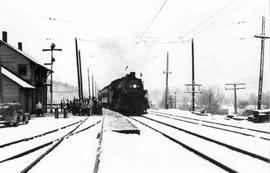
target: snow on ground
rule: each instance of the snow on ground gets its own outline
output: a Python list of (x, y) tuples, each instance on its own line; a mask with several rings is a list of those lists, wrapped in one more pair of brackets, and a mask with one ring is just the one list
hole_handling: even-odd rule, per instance
[(269, 165), (266, 163), (248, 156), (244, 156), (244, 155), (226, 148), (204, 140), (179, 131), (175, 129), (170, 128), (155, 122), (143, 118), (139, 118), (145, 123), (149, 124), (155, 128), (160, 130), (166, 134), (170, 136), (174, 137), (178, 140), (191, 147), (214, 159), (219, 161), (224, 164), (229, 166), (230, 168), (234, 169), (239, 172), (247, 173), (248, 172), (252, 173), (256, 171), (260, 172), (261, 173), (268, 173), (269, 171)]
[(28, 137), (30, 137), (39, 134), (65, 126), (72, 123), (85, 119), (85, 117), (73, 116), (69, 113), (69, 118), (64, 119), (64, 118), (55, 119), (51, 114), (48, 114), (44, 117), (33, 117), (29, 122), (29, 124), (21, 124), (17, 127), (12, 127), (0, 126), (0, 146), (1, 144)]
[(147, 110), (151, 112), (152, 111), (158, 112), (169, 113), (175, 115), (183, 116), (193, 118), (204, 120), (206, 120), (216, 122), (225, 123), (231, 125), (235, 125), (241, 127), (249, 128), (253, 128), (259, 130), (267, 131), (270, 132), (270, 122), (258, 123), (254, 123), (246, 120), (242, 120), (242, 121), (230, 119), (231, 120), (225, 120), (225, 116), (223, 115), (218, 115), (204, 116), (200, 116), (193, 114), (192, 113), (188, 111), (184, 111), (177, 109), (160, 109), (156, 110)]
[[(173, 125), (182, 129), (184, 129), (216, 140), (219, 141), (223, 142), (229, 145), (235, 146), (260, 155), (266, 157), (266, 158), (270, 158), (269, 154), (270, 152), (270, 142), (256, 137), (245, 136), (245, 135), (233, 133), (226, 131), (211, 128), (195, 124), (191, 124), (186, 122), (178, 121), (171, 119), (163, 117), (158, 117), (154, 115), (148, 114), (144, 116), (146, 116), (150, 118), (155, 119), (162, 122)], [(240, 131), (240, 129), (233, 129), (236, 131)], [(228, 128), (226, 127), (221, 127), (224, 128)]]
[(141, 135), (133, 134), (125, 134), (113, 132), (109, 131), (104, 133), (102, 147), (101, 159), (99, 173), (115, 173), (113, 172), (122, 173), (162, 173), (167, 172), (171, 173), (188, 172), (211, 172), (215, 173), (219, 172), (223, 172), (223, 170), (197, 156), (178, 145), (172, 142), (161, 135), (141, 125), (136, 122), (133, 123), (141, 130)]
[[(108, 131), (104, 132), (99, 169), (98, 173), (133, 173), (147, 173), (151, 172), (160, 173), (168, 172), (172, 173), (185, 172), (224, 172), (224, 170), (203, 159), (182, 147), (172, 142), (163, 136), (136, 122), (132, 121), (141, 131), (141, 135), (133, 134), (125, 134)], [(76, 172), (82, 173), (93, 171), (96, 157), (98, 142), (97, 135), (101, 127), (101, 123), (94, 127), (78, 134), (72, 136), (65, 140), (34, 167), (28, 173), (59, 172), (71, 173)], [(87, 117), (71, 116), (66, 119), (62, 118), (56, 119), (50, 114), (46, 117), (36, 118), (32, 118), (28, 125), (21, 125), (17, 127), (0, 127), (0, 145), (14, 140), (32, 136), (73, 123), (86, 118)], [(160, 111), (200, 119), (242, 126), (264, 130), (268, 130), (269, 123), (257, 124), (245, 121), (225, 120), (223, 116), (214, 115), (204, 117), (192, 114), (190, 112), (175, 110), (157, 110)], [(47, 147), (38, 151), (18, 159), (0, 164), (0, 172), (16, 173), (22, 171), (23, 168), (49, 148)], [(101, 119), (101, 116), (91, 116), (78, 130), (96, 122)], [(238, 160), (234, 157), (235, 164), (241, 165), (241, 170), (245, 170), (243, 165), (247, 165), (246, 169), (250, 168), (253, 163), (245, 162), (245, 160)], [(190, 145), (199, 144), (197, 140), (189, 139)], [(212, 156), (219, 152), (214, 148), (210, 148)], [(224, 154), (228, 163), (232, 156)], [(64, 130), (67, 132), (76, 126)], [(245, 172), (253, 172), (250, 169)], [(35, 143), (28, 143), (32, 146)], [(262, 170), (265, 171), (265, 165)], [(47, 139), (43, 138), (40, 141)], [(260, 171), (259, 168), (256, 172)]]
[[(9, 142), (14, 140), (23, 138), (35, 135), (76, 122), (84, 119), (89, 118), (86, 122), (79, 127), (78, 130), (82, 129), (101, 120), (100, 116), (83, 117), (77, 116), (71, 116), (65, 119), (63, 118), (55, 119), (51, 116), (47, 116), (49, 117), (33, 118), (28, 125), (21, 125), (15, 128), (14, 127), (0, 128), (1, 139), (1, 144)], [(89, 155), (85, 153), (86, 149), (80, 146), (84, 146), (84, 141), (88, 141), (87, 136), (81, 137), (85, 134), (90, 132), (90, 130), (87, 130), (64, 140), (59, 146), (58, 146), (60, 150), (63, 146), (64, 151), (62, 154), (62, 159), (58, 159), (54, 156), (49, 157), (49, 161), (53, 162), (54, 164), (54, 159), (56, 164), (62, 163), (62, 168), (66, 168), (65, 164), (66, 164), (65, 160), (69, 160), (69, 158), (76, 158), (75, 154), (69, 153), (69, 157), (67, 157), (68, 151), (73, 151), (79, 150), (83, 156), (88, 157)], [(35, 147), (39, 144), (42, 144), (51, 141), (64, 135), (76, 127), (75, 125), (59, 131), (50, 135), (17, 144), (0, 149), (1, 157), (5, 158), (21, 152), (25, 151), (26, 147), (28, 148)], [(37, 158), (51, 146), (46, 147), (35, 152), (20, 158), (2, 163), (0, 163), (0, 172), (16, 173), (22, 171), (23, 169)], [(54, 170), (55, 164), (51, 166), (51, 162), (45, 162), (45, 168)], [(61, 144), (69, 143), (66, 141), (73, 141), (73, 144), (66, 146)], [(96, 145), (94, 145), (92, 154), (96, 149)], [(54, 153), (54, 150), (48, 155), (49, 156)], [(41, 170), (36, 171), (41, 173), (44, 169)], [(101, 129), (97, 127), (93, 127), (96, 129)], [(93, 133), (95, 137), (96, 135), (98, 133)], [(77, 165), (76, 169), (81, 166)], [(5, 137), (10, 135), (12, 137)], [(38, 166), (42, 161), (37, 164)], [(50, 172), (56, 172), (54, 171), (47, 171)], [(68, 164), (72, 167), (72, 164)]]
[[(76, 135), (70, 137), (70, 138), (66, 139), (56, 148), (33, 168), (28, 173), (49, 173), (47, 172), (56, 173), (60, 172), (67, 173), (85, 173), (93, 171), (95, 162), (97, 146), (98, 142), (97, 135), (101, 128), (101, 123), (91, 128)], [(89, 119), (84, 126), (91, 125), (94, 121)], [(100, 117), (95, 117), (95, 121), (102, 118)], [(90, 117), (91, 119), (94, 117)]]

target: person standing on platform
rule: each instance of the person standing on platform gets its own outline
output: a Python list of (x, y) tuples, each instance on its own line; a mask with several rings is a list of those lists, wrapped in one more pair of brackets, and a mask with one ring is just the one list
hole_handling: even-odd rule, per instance
[(81, 106), (82, 116), (84, 116), (87, 112), (87, 104), (85, 100), (82, 100)]
[(89, 116), (93, 115), (92, 114), (93, 103), (91, 99), (89, 99), (87, 105), (87, 115)]
[(38, 101), (38, 103), (36, 105), (36, 113), (37, 117), (41, 116), (45, 116), (43, 114), (43, 110), (41, 109), (43, 109), (42, 105), (40, 101)]
[(63, 110), (63, 105), (64, 107), (63, 103), (63, 100), (61, 100), (60, 105), (61, 113)]

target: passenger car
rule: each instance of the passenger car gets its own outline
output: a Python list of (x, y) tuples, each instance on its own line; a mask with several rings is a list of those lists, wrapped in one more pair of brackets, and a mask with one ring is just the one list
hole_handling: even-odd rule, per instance
[(0, 124), (4, 124), (8, 126), (18, 126), (19, 123), (22, 122), (26, 124), (28, 124), (28, 123), (30, 119), (30, 114), (28, 113), (24, 113), (22, 107), (19, 103), (0, 103)]

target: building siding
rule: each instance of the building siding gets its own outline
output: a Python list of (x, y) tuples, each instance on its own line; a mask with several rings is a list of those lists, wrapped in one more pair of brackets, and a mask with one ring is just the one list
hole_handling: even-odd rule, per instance
[(25, 75), (20, 76), (20, 77), (28, 82), (31, 82), (31, 73), (30, 69), (31, 69), (30, 65), (30, 61), (22, 55), (15, 51), (11, 48), (5, 45), (3, 45), (0, 47), (1, 61), (2, 65), (8, 69), (15, 74), (18, 75), (18, 65), (21, 64), (26, 64), (27, 68), (27, 74)]
[(3, 88), (6, 90), (3, 93), (3, 102), (11, 102), (16, 101), (14, 102), (19, 102), (19, 86), (15, 83), (3, 75), (2, 74)]
[[(1, 65), (17, 76), (36, 88), (37, 89), (31, 89), (23, 88), (15, 82), (6, 77), (3, 78), (3, 102), (11, 102), (15, 101), (21, 103), (25, 111), (32, 113), (36, 112), (35, 111), (35, 104), (40, 100), (45, 107), (47, 104), (47, 87), (45, 84), (47, 80), (48, 72), (49, 70), (47, 69), (21, 54), (20, 51), (11, 47), (7, 44), (0, 42), (0, 49)], [(19, 64), (25, 64), (27, 68), (26, 75), (19, 75), (18, 68)]]

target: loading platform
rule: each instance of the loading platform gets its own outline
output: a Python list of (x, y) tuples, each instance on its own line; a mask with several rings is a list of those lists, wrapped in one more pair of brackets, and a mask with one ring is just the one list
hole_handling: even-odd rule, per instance
[(122, 115), (119, 113), (108, 110), (107, 109), (104, 113), (104, 125), (103, 130), (106, 131), (111, 131), (120, 133), (133, 134), (140, 134), (140, 129), (137, 127), (127, 119), (129, 118)]

